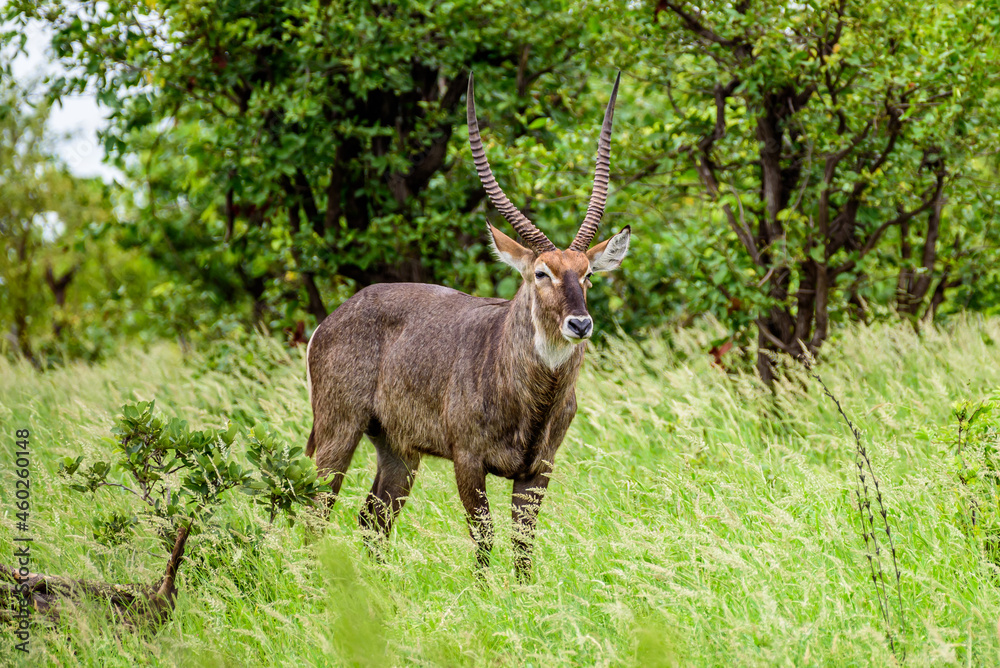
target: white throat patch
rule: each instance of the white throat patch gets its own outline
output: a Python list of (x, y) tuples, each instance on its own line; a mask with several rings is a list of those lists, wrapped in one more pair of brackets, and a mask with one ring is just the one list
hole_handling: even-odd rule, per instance
[(561, 338), (555, 342), (550, 341), (544, 336), (542, 328), (537, 318), (535, 302), (533, 300), (531, 310), (534, 329), (534, 342), (536, 352), (543, 362), (549, 369), (554, 371), (568, 362), (576, 350), (578, 344), (574, 344)]

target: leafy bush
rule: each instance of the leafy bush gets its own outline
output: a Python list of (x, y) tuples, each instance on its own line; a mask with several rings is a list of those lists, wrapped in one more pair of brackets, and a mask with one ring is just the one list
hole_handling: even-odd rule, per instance
[(312, 459), (303, 456), (303, 447), (290, 448), (264, 427), (249, 430), (248, 439), (250, 448), (246, 458), (260, 470), (260, 478), (245, 485), (242, 489), (254, 497), (255, 502), (268, 510), (270, 523), (274, 521), (279, 512), (284, 512), (292, 522), (297, 505), (309, 505), (326, 486), (327, 481), (321, 479), (317, 481), (318, 474)]
[[(254, 466), (246, 467), (233, 451), (240, 430), (230, 422), (225, 429), (192, 430), (185, 421), (175, 418), (165, 419), (155, 414), (154, 401), (125, 405), (109, 440), (115, 456), (112, 461), (97, 461), (83, 469), (83, 456), (63, 458), (59, 472), (70, 480), (70, 489), (90, 495), (105, 487), (122, 489), (146, 505), (143, 514), (160, 521), (163, 528), (160, 535), (170, 553), (163, 579), (157, 586), (136, 588), (126, 601), (115, 595), (120, 588), (99, 583), (78, 583), (80, 591), (104, 592), (121, 619), (132, 625), (140, 619), (153, 623), (164, 620), (173, 606), (176, 595), (175, 578), (186, 553), (188, 538), (208, 529), (213, 535), (231, 533), (230, 528), (213, 526), (209, 522), (229, 490), (241, 489), (267, 510), (271, 523), (283, 512), (291, 519), (298, 505), (312, 506), (330, 480), (318, 477), (313, 461), (303, 456), (302, 448), (290, 448), (264, 427), (250, 430), (246, 438), (249, 448), (246, 459)], [(94, 519), (94, 538), (110, 546), (126, 541), (139, 520), (131, 514), (113, 513)], [(45, 611), (58, 611), (58, 598), (74, 590), (52, 587)], [(218, 561), (202, 550), (196, 560), (204, 565)], [(248, 539), (254, 545), (259, 534)]]
[[(266, 508), (272, 523), (281, 511), (293, 516), (296, 505), (312, 505), (328, 481), (319, 477), (312, 460), (303, 456), (302, 447), (289, 448), (265, 427), (252, 428), (246, 436), (248, 447), (246, 458), (254, 468), (245, 467), (232, 452), (240, 430), (230, 422), (225, 429), (191, 430), (186, 421), (175, 418), (165, 419), (156, 415), (154, 401), (125, 405), (112, 432), (116, 438), (109, 439), (117, 456), (112, 462), (98, 461), (83, 469), (83, 456), (65, 458), (60, 467), (60, 473), (70, 479), (70, 489), (91, 494), (103, 487), (115, 487), (126, 491), (146, 505), (146, 513), (166, 521), (173, 527), (182, 522), (206, 523), (229, 490), (238, 488), (254, 497), (256, 502)], [(120, 516), (101, 521), (103, 527), (128, 525)], [(117, 470), (125, 475), (120, 481), (110, 476)]]

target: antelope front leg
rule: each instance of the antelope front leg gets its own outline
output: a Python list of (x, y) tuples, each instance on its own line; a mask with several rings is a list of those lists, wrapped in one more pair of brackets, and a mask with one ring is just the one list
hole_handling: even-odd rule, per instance
[(534, 540), (536, 524), (541, 502), (549, 481), (548, 472), (530, 478), (514, 481), (512, 497), (513, 539), (515, 565), (518, 578), (522, 583), (530, 579), (532, 567), (531, 553)]
[(471, 535), (477, 546), (477, 563), (481, 569), (489, 566), (494, 533), (486, 491), (486, 472), (483, 462), (466, 455), (458, 454), (454, 459), (456, 478), (460, 498), (465, 509)]

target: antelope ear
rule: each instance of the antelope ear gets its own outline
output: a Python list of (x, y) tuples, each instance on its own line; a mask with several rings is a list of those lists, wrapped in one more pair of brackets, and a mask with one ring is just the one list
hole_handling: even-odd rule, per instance
[(527, 273), (533, 265), (534, 253), (503, 233), (493, 226), (488, 224), (488, 230), (491, 236), (491, 242), (490, 247), (493, 255), (499, 260), (510, 266), (523, 275)]
[(589, 249), (586, 254), (591, 264), (591, 270), (595, 272), (603, 272), (617, 269), (621, 264), (629, 249), (630, 239), (630, 227), (626, 226), (619, 233)]

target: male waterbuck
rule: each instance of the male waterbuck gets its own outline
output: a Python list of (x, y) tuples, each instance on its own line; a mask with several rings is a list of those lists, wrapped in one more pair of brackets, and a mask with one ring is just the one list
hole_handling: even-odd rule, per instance
[(307, 348), (307, 363), (314, 422), (307, 449), (321, 471), (334, 474), (331, 499), (335, 498), (362, 434), (366, 434), (377, 450), (377, 473), (360, 518), (361, 527), (387, 536), (410, 491), (422, 456), (432, 455), (453, 460), (458, 489), (482, 566), (488, 565), (493, 533), (486, 491), (487, 473), (512, 479), (517, 574), (525, 578), (531, 571), (531, 547), (537, 515), (555, 455), (576, 412), (575, 384), (593, 324), (585, 302), (590, 275), (618, 268), (629, 248), (630, 228), (589, 249), (607, 201), (613, 112), (620, 78), (615, 83), (601, 129), (593, 191), (584, 221), (568, 250), (560, 250), (513, 205), (499, 187), (486, 158), (479, 131), (469, 75), (467, 120), (474, 164), (490, 200), (517, 231), (525, 246), (488, 225), (495, 255), (520, 273), (524, 281), (512, 300), (477, 298), (445, 287), (423, 284), (378, 284), (360, 290), (319, 325)]

